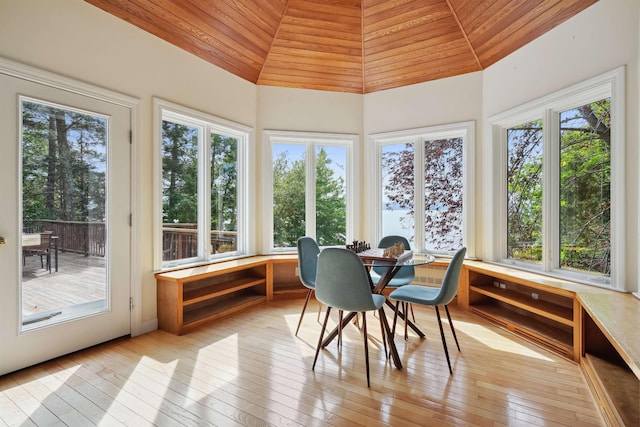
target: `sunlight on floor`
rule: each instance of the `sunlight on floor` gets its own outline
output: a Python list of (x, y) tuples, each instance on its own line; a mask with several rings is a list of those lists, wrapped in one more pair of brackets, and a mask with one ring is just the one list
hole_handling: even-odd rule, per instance
[(456, 320), (454, 323), (456, 330), (464, 333), (471, 338), (478, 336), (483, 336), (482, 344), (496, 350), (522, 355), (546, 361), (553, 361), (549, 357), (544, 354), (517, 342), (511, 337), (504, 336), (478, 324), (465, 322)]

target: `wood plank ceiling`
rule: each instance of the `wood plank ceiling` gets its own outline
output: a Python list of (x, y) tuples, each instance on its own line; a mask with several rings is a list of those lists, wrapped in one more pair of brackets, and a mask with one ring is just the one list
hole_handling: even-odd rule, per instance
[(598, 0), (180, 0), (85, 0), (90, 3), (213, 64), (255, 84), (364, 94), (467, 73), (484, 69), (593, 4)]

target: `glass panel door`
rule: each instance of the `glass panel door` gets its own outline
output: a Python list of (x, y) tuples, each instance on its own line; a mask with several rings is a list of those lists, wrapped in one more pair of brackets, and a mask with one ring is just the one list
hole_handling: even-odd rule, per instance
[(109, 118), (96, 113), (81, 111), (35, 99), (21, 98), (22, 128), (22, 253), (22, 330), (107, 310), (107, 281), (105, 261), (106, 237), (106, 197), (107, 147)]
[(2, 273), (0, 307), (0, 375), (119, 337), (130, 334), (131, 256), (130, 218), (131, 212), (131, 178), (130, 154), (131, 108), (97, 98), (98, 88), (89, 96), (16, 77), (5, 75), (0, 67), (0, 150), (3, 162), (0, 172), (3, 199), (0, 205), (0, 234), (6, 243), (0, 247), (0, 269)]

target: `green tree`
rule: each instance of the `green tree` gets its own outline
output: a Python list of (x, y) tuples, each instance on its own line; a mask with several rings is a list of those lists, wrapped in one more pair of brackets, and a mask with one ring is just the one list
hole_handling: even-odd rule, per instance
[(163, 223), (188, 223), (193, 224), (197, 223), (198, 203), (197, 197), (198, 183), (198, 129), (164, 120), (162, 124), (163, 164)]
[(345, 244), (346, 240), (346, 208), (345, 183), (343, 177), (335, 177), (334, 170), (329, 166), (333, 163), (324, 149), (320, 149), (316, 158), (316, 239), (319, 245), (324, 246)]
[[(305, 216), (306, 198), (306, 184), (305, 159), (291, 160), (287, 152), (283, 152), (274, 159), (273, 166), (273, 199), (274, 247), (295, 247), (298, 238), (306, 234), (306, 220)], [(331, 160), (325, 149), (319, 148), (316, 158), (316, 179), (315, 183), (316, 211), (316, 239), (320, 245), (340, 245), (346, 243), (346, 200), (345, 183), (343, 178), (335, 175)]]
[(237, 171), (238, 157), (237, 153), (238, 149), (236, 139), (231, 137), (216, 134), (212, 134), (211, 139), (211, 229), (222, 231), (237, 231)]
[(283, 152), (274, 160), (273, 169), (273, 221), (274, 225), (273, 236), (275, 247), (291, 247), (296, 246), (297, 239), (306, 234), (305, 209), (305, 196), (306, 192), (305, 165), (304, 160), (289, 161), (287, 152)]
[(35, 223), (39, 220), (96, 221), (104, 221), (105, 213), (105, 187), (106, 120), (100, 117), (49, 106), (35, 102), (25, 101), (22, 106), (23, 174), (23, 223), (28, 224)]

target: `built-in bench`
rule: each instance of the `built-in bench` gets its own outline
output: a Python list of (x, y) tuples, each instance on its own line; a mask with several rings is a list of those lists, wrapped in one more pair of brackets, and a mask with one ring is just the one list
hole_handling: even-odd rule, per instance
[(458, 296), (458, 303), (461, 307), (478, 314), (541, 346), (556, 352), (580, 364), (583, 370), (606, 422), (610, 425), (640, 426), (640, 306), (640, 301), (633, 295), (561, 280), (494, 264), (465, 260)]
[[(640, 425), (640, 301), (632, 295), (561, 280), (494, 264), (466, 260), (462, 271), (457, 301), (458, 306), (482, 316), (533, 342), (580, 364), (591, 387), (606, 422), (612, 425)], [(301, 284), (297, 275), (297, 257), (293, 255), (260, 255), (156, 274), (158, 290), (158, 322), (161, 329), (177, 334), (182, 334), (220, 318), (278, 297), (303, 296), (306, 290)], [(420, 268), (441, 267), (448, 265), (448, 259), (437, 259), (435, 263)]]

